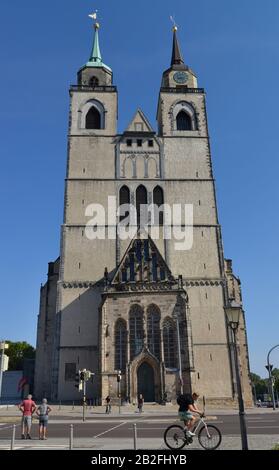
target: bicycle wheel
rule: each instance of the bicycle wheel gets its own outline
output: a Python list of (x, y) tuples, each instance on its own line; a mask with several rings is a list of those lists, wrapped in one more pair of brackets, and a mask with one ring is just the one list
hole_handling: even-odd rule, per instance
[(182, 449), (186, 443), (184, 430), (181, 426), (177, 425), (172, 425), (166, 429), (164, 435), (164, 439), (166, 446), (170, 449)]
[(198, 434), (198, 439), (200, 444), (204, 449), (209, 450), (214, 450), (218, 448), (221, 443), (222, 437), (221, 433), (218, 428), (212, 425), (206, 425), (208, 426), (203, 426), (200, 430)]

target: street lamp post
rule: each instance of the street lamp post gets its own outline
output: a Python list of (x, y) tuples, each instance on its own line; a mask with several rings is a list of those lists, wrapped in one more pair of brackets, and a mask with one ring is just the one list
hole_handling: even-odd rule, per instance
[(239, 326), (240, 306), (238, 305), (236, 306), (232, 306), (227, 308), (226, 310), (228, 322), (232, 332), (233, 340), (233, 345), (235, 368), (238, 400), (240, 425), (242, 446), (242, 450), (248, 450), (248, 446), (247, 431), (245, 417), (244, 403), (242, 394), (242, 390), (240, 376), (239, 365), (239, 361), (236, 342), (236, 334)]
[(279, 347), (279, 344), (278, 344), (273, 347), (272, 347), (268, 353), (267, 358), (267, 365), (266, 367), (268, 371), (269, 375), (269, 379), (271, 391), (272, 397), (273, 406), (273, 410), (275, 410), (276, 409), (275, 404), (274, 387), (271, 371), (272, 371), (272, 365), (271, 365), (269, 360), (270, 354), (275, 348)]

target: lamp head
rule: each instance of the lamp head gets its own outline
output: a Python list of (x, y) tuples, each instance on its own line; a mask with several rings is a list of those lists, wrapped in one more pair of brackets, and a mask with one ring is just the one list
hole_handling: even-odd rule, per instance
[(226, 313), (229, 325), (234, 331), (238, 329), (240, 317), (241, 307), (240, 305), (233, 301), (230, 306), (226, 308)]

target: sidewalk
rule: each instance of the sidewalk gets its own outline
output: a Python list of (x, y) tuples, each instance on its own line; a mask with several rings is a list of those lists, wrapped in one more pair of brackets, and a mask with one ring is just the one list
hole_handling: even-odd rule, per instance
[[(105, 406), (92, 407), (88, 406), (86, 409), (86, 415), (88, 418), (101, 417), (107, 419), (114, 417), (128, 416), (135, 417), (139, 416), (137, 408), (131, 405), (126, 406), (122, 405), (119, 412), (119, 406), (113, 406), (111, 414), (105, 414)], [(160, 416), (164, 415), (169, 416), (177, 416), (177, 405), (169, 405), (165, 406), (159, 405), (145, 405), (144, 408), (143, 416)], [(52, 409), (51, 416), (61, 417), (64, 416), (76, 418), (80, 417), (82, 413), (82, 406), (64, 405), (50, 405)], [(228, 415), (236, 415), (240, 412), (236, 409), (214, 409), (206, 408), (206, 417)], [(18, 406), (9, 406), (8, 409), (6, 405), (0, 408), (0, 420), (6, 417), (20, 417), (21, 415), (17, 407)], [(279, 409), (274, 410), (271, 408), (259, 408), (255, 407), (244, 410), (247, 415), (254, 414), (272, 414), (279, 413)]]
[[(74, 450), (116, 450), (134, 450), (134, 443), (132, 435), (129, 439), (94, 438), (90, 439), (86, 438), (78, 438), (74, 439)], [(45, 449), (52, 450), (56, 449), (61, 450), (69, 450), (69, 438), (51, 438), (46, 441), (42, 441), (34, 439), (31, 441), (24, 441), (16, 440), (14, 450), (20, 450), (27, 449), (36, 450)], [(249, 450), (271, 450), (274, 445), (279, 442), (279, 435), (254, 435), (248, 437), (249, 445)], [(167, 448), (162, 438), (137, 438), (137, 450), (166, 450)], [(223, 436), (222, 442), (218, 450), (241, 450), (241, 444), (240, 437), (234, 436)], [(185, 446), (183, 451), (199, 450), (203, 450), (196, 438), (191, 446)], [(7, 440), (0, 440), (0, 450), (10, 450), (10, 442)]]

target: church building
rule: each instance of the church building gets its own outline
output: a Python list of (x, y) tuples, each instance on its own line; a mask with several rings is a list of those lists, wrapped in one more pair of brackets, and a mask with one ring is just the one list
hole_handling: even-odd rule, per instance
[[(141, 393), (147, 402), (175, 401), (178, 393), (197, 391), (213, 406), (231, 406), (237, 403), (237, 394), (233, 340), (226, 313), (231, 308), (238, 310), (240, 321), (237, 336), (237, 347), (243, 396), (247, 406), (252, 403), (246, 330), (239, 278), (233, 273), (231, 260), (224, 259), (221, 229), (219, 222), (208, 132), (205, 90), (199, 87), (197, 76), (184, 61), (178, 41), (177, 28), (173, 27), (173, 41), (170, 67), (163, 71), (157, 106), (157, 129), (153, 129), (143, 111), (138, 108), (124, 133), (117, 133), (118, 95), (111, 68), (103, 62), (99, 44), (99, 24), (95, 21), (93, 46), (89, 61), (77, 72), (77, 84), (70, 87), (69, 133), (64, 205), (64, 219), (61, 228), (60, 256), (49, 264), (47, 282), (41, 287), (40, 308), (38, 319), (35, 379), (35, 395), (37, 399), (44, 397), (54, 400), (78, 400), (82, 397), (75, 385), (76, 373), (84, 368), (96, 374), (87, 384), (87, 398), (103, 401), (109, 394), (115, 404), (120, 397), (135, 402)], [(190, 207), (189, 218), (181, 218), (181, 233), (187, 235), (188, 245), (183, 248), (182, 242), (173, 236), (166, 237), (165, 225), (174, 234), (174, 219), (168, 217), (168, 208)], [(103, 208), (105, 215), (98, 228), (102, 236), (94, 236), (95, 228), (90, 225), (94, 217), (93, 205)], [(118, 229), (125, 220), (135, 228), (132, 238), (123, 237)], [(116, 211), (112, 201), (116, 201), (116, 206), (135, 207), (135, 217)], [(151, 227), (157, 228), (156, 237), (142, 225), (141, 215)], [(144, 209), (148, 204), (158, 209), (157, 217), (153, 217)], [(117, 223), (112, 223), (106, 215), (112, 212)], [(121, 372), (121, 382), (116, 381)]]

